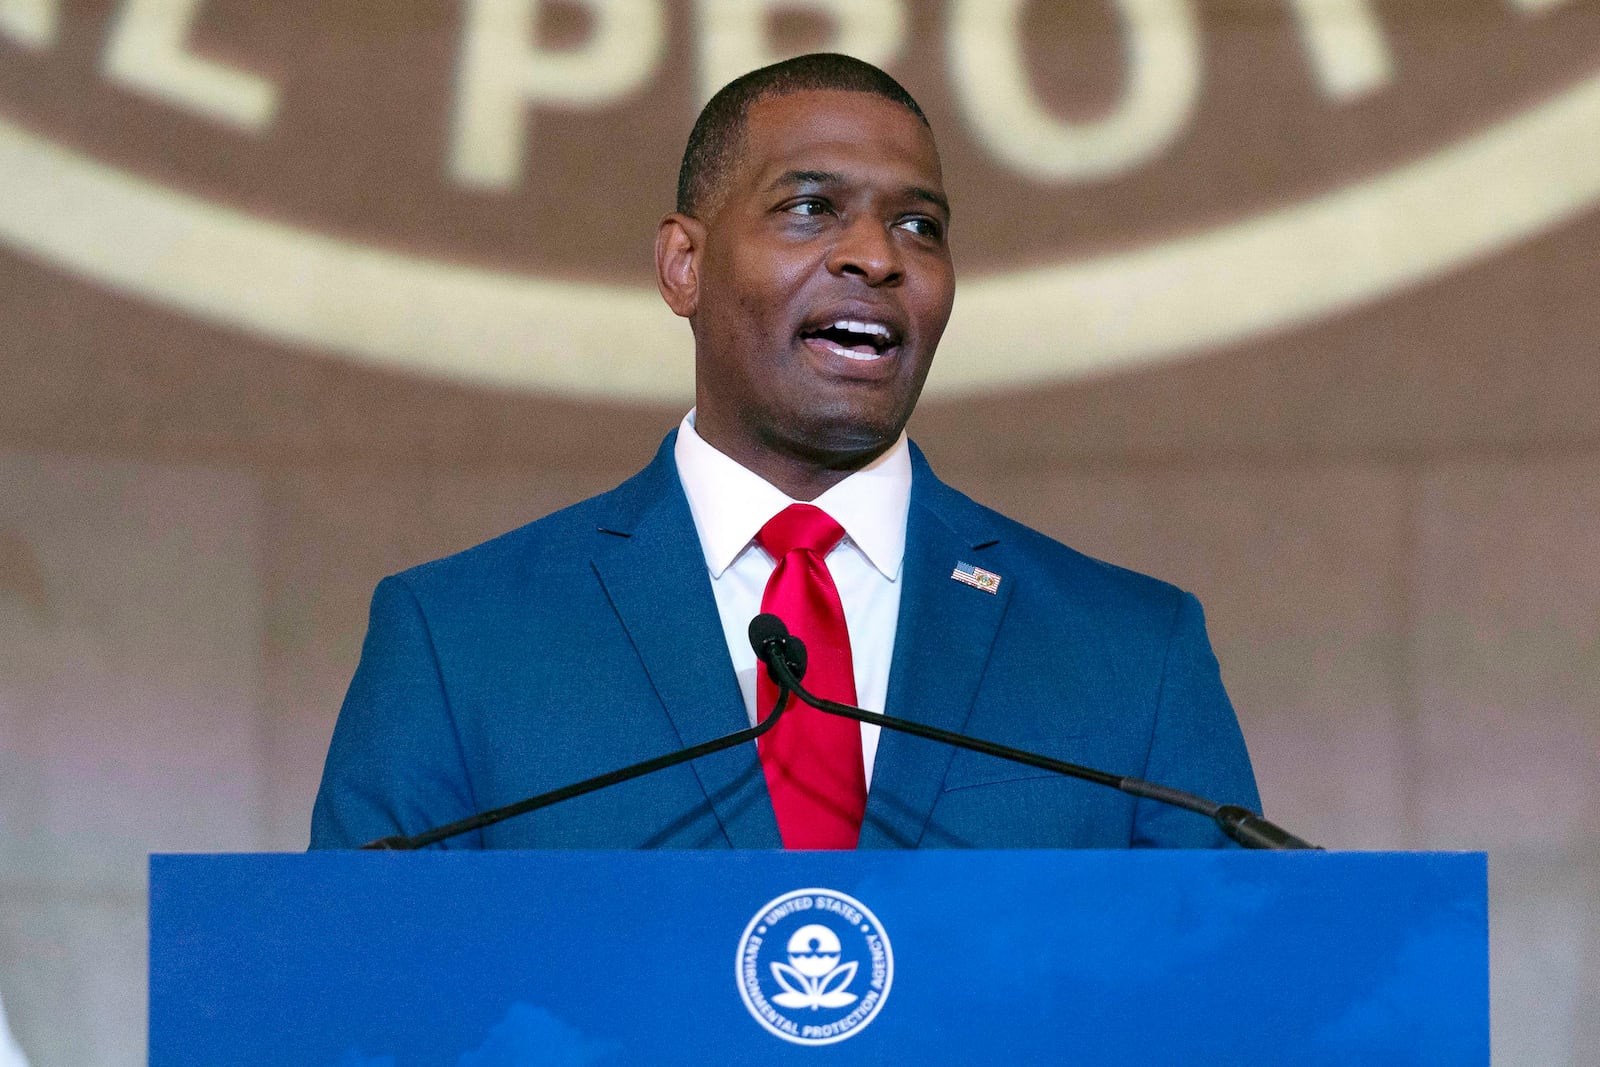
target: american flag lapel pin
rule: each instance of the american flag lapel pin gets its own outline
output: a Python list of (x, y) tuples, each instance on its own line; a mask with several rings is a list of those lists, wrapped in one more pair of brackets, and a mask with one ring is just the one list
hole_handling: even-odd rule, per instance
[(992, 595), (997, 593), (1002, 576), (963, 561), (958, 561), (951, 575), (952, 579), (983, 591)]

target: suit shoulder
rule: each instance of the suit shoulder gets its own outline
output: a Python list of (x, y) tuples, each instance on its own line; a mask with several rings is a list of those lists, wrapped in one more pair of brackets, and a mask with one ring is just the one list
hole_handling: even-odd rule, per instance
[(572, 504), (465, 550), (409, 568), (393, 576), (420, 597), (443, 593), (454, 597), (484, 587), (504, 587), (510, 579), (536, 572), (553, 581), (576, 560), (588, 559), (597, 537), (607, 537), (621, 506), (629, 500), (643, 472), (614, 489)]

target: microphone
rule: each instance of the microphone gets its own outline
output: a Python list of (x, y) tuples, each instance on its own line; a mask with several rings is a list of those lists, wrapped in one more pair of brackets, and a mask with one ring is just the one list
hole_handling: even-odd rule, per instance
[[(754, 617), (748, 627), (749, 640), (760, 662), (767, 663), (769, 656), (782, 655), (791, 676), (797, 683), (804, 675), (807, 663), (807, 652), (804, 644), (799, 638), (791, 636), (783, 621), (773, 614), (763, 613)], [(780, 688), (785, 687), (785, 683), (772, 673), (769, 663), (769, 675)]]
[[(787, 705), (791, 690), (782, 682), (778, 682), (779, 690), (774, 707), (766, 717), (752, 727), (637, 763), (413, 835), (391, 835), (359, 846), (361, 850), (414, 850), (579, 796), (756, 740), (774, 726)], [(805, 671), (805, 649), (799, 641), (780, 635), (777, 639), (790, 641), (791, 647), (784, 660), (785, 668), (797, 680)]]
[(1211, 818), (1226, 835), (1248, 849), (1319, 849), (1310, 843), (1273, 824), (1262, 816), (1239, 805), (1222, 805), (1197, 795), (1129, 776), (1118, 775), (907, 720), (890, 717), (815, 696), (802, 686), (791, 664), (805, 664), (804, 643), (776, 616), (765, 612), (751, 621), (749, 632), (752, 647), (781, 692), (792, 691), (800, 700), (820, 711), (893, 730), (1113, 788), (1130, 795), (1179, 807)]

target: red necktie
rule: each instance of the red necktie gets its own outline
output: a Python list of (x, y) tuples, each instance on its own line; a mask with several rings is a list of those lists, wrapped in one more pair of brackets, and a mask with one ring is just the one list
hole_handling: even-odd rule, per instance
[[(758, 740), (758, 748), (784, 847), (791, 849), (850, 849), (856, 847), (867, 798), (859, 724), (820, 712), (791, 696), (779, 724)], [(793, 504), (773, 518), (757, 533), (757, 543), (777, 561), (764, 592), (761, 610), (778, 616), (806, 645), (808, 666), (803, 682), (812, 693), (841, 703), (856, 704), (850, 641), (839, 594), (825, 563), (826, 554), (844, 537), (844, 530), (825, 512), (809, 504)], [(757, 712), (764, 720), (777, 698), (778, 688), (763, 668), (758, 670)]]

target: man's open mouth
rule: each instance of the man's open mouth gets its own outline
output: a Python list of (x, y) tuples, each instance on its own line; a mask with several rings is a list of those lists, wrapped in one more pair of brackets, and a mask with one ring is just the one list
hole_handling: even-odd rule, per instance
[(900, 339), (898, 331), (883, 323), (862, 320), (840, 319), (825, 325), (803, 329), (800, 334), (802, 340), (850, 359), (867, 360), (878, 358), (898, 346)]

